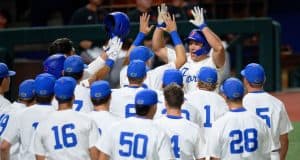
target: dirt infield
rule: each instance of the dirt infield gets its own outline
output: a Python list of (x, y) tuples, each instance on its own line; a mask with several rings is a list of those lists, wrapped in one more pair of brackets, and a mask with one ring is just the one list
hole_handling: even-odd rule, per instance
[(291, 121), (296, 122), (294, 121), (300, 122), (300, 92), (281, 92), (277, 93), (273, 93), (271, 94), (275, 96), (284, 102), (289, 116), (291, 120)]

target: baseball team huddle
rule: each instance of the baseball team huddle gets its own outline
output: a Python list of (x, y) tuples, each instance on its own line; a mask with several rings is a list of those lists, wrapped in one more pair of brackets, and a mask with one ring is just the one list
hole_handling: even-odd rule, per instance
[[(44, 72), (31, 79), (24, 80), (19, 86), (18, 98), (13, 104), (4, 97), (4, 93), (9, 91), (10, 79), (16, 72), (9, 70), (5, 63), (0, 63), (0, 154), (1, 160), (127, 160), (137, 159), (158, 160), (224, 160), (284, 160), (287, 154), (289, 142), (288, 135), (293, 129), (284, 105), (280, 100), (265, 92), (263, 88), (266, 78), (264, 68), (258, 63), (249, 63), (240, 73), (244, 77), (242, 81), (233, 77), (223, 78), (225, 59), (225, 50), (220, 39), (206, 24), (203, 14), (203, 9), (196, 6), (191, 11), (194, 18), (190, 21), (195, 27), (183, 42), (179, 35), (174, 15), (170, 15), (168, 8), (164, 3), (157, 7), (158, 13), (157, 23), (152, 36), (152, 49), (142, 45), (143, 41), (153, 28), (149, 23), (150, 16), (146, 13), (140, 15), (140, 23), (139, 32), (128, 50), (124, 66), (120, 72), (120, 88), (111, 88), (109, 82), (102, 79), (110, 72), (121, 51), (123, 43), (129, 33), (130, 25), (128, 16), (121, 12), (113, 12), (104, 18), (105, 29), (110, 38), (108, 42), (103, 48), (103, 53), (87, 66), (81, 57), (76, 54), (71, 40), (64, 38), (57, 39), (49, 47), (49, 53), (53, 54), (43, 62)], [(154, 54), (166, 63), (156, 68), (151, 67)], [(173, 47), (166, 46), (164, 33), (169, 34), (173, 43)], [(186, 51), (184, 43), (188, 46)]]

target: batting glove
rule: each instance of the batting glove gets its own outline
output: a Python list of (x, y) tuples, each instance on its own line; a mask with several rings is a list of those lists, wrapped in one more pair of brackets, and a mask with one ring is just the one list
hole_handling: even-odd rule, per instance
[(166, 15), (168, 11), (168, 9), (166, 5), (164, 4), (166, 3), (162, 3), (160, 7), (159, 5), (157, 8), (158, 10), (157, 25), (159, 27), (165, 27), (164, 21), (163, 19), (163, 15)]
[(195, 6), (193, 10), (191, 12), (194, 18), (194, 19), (189, 20), (189, 22), (193, 24), (201, 30), (205, 27), (207, 26), (205, 22), (203, 12), (203, 8), (200, 9), (197, 5), (197, 7)]
[(114, 61), (117, 59), (119, 53), (120, 53), (122, 46), (123, 43), (120, 38), (116, 37), (115, 37), (109, 41), (112, 41), (110, 42), (109, 42), (108, 46), (104, 49), (106, 53), (108, 56), (108, 58)]

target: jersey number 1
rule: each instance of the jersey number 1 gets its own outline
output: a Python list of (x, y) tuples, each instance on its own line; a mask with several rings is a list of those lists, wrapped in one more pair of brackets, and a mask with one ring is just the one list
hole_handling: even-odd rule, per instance
[[(52, 130), (54, 134), (55, 139), (55, 143), (54, 150), (61, 149), (64, 147), (68, 148), (73, 147), (77, 145), (77, 138), (75, 134), (71, 131), (75, 128), (75, 125), (71, 123), (70, 124), (66, 124), (59, 128), (59, 126), (54, 126), (53, 125)], [(62, 142), (64, 143), (61, 143), (61, 139), (62, 137)]]

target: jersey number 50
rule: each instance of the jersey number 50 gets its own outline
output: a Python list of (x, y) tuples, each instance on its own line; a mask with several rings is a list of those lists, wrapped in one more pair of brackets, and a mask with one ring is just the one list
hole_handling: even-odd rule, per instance
[[(138, 158), (142, 159), (146, 157), (147, 150), (148, 138), (146, 135), (141, 134), (137, 134), (135, 135), (131, 132), (121, 132), (120, 136), (120, 140), (119, 142), (122, 147), (119, 151), (119, 155), (123, 157), (130, 157), (132, 154), (134, 158)], [(140, 154), (139, 152), (140, 150)]]
[[(58, 126), (54, 126), (53, 125), (52, 130), (54, 134), (55, 140), (55, 144), (54, 149), (62, 149), (64, 147), (68, 148), (73, 147), (77, 145), (77, 138), (75, 134), (71, 131), (75, 128), (75, 125), (71, 123), (70, 124), (66, 124), (61, 127), (61, 128)], [(61, 142), (61, 137), (63, 141), (63, 143), (61, 143)]]

